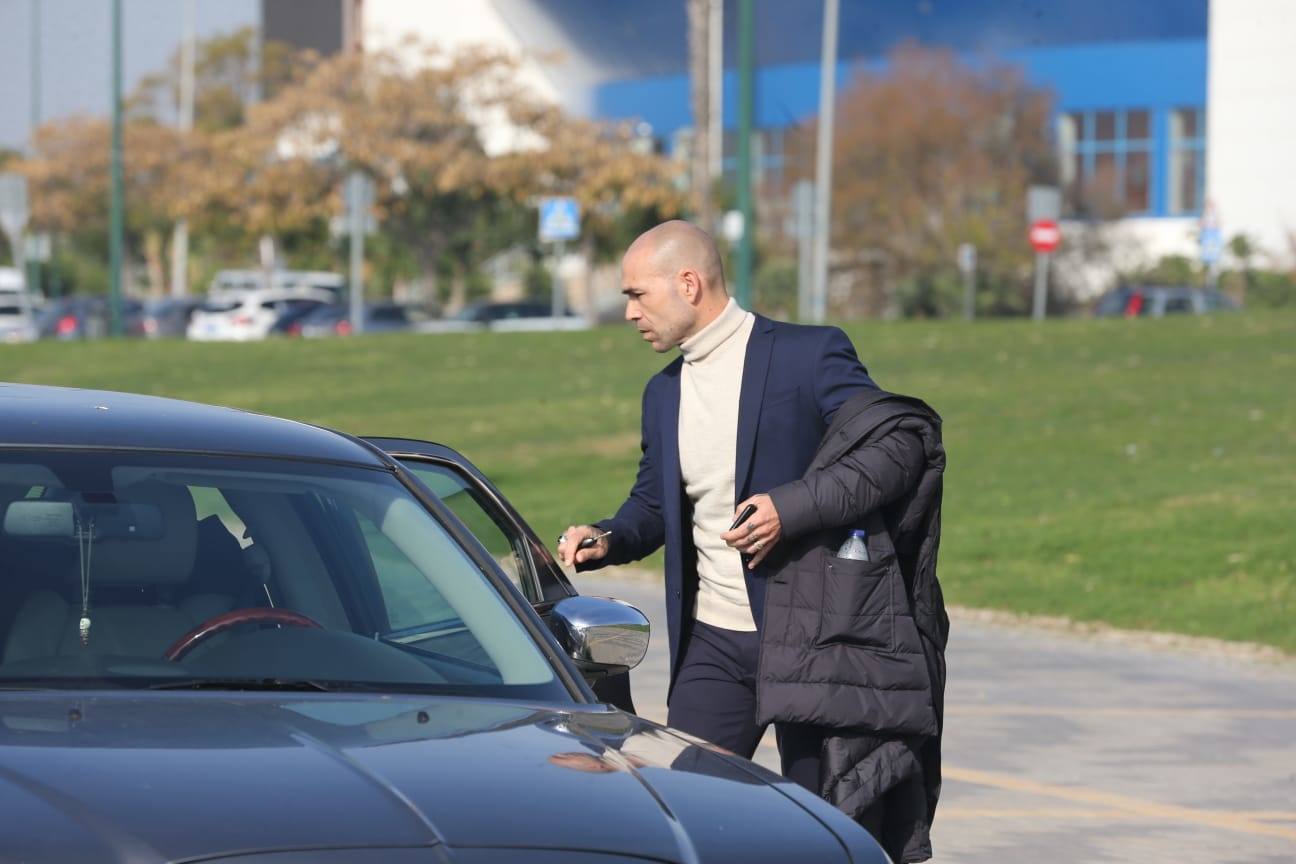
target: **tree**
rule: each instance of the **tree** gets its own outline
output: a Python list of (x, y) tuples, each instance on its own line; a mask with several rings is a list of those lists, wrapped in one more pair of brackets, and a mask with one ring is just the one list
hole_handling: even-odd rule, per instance
[[(956, 266), (957, 245), (967, 241), (977, 246), (984, 307), (995, 312), (1023, 312), (1029, 307), (1031, 254), (1026, 238), (1025, 196), (1029, 184), (1053, 179), (1054, 157), (1049, 134), (1050, 100), (1048, 94), (1026, 85), (1017, 70), (1002, 66), (973, 67), (959, 61), (951, 52), (906, 44), (893, 51), (884, 72), (858, 72), (840, 100), (834, 146), (833, 253), (857, 286), (856, 309), (876, 313), (897, 302), (910, 315), (949, 315), (959, 309), (961, 292)], [(799, 162), (809, 166), (814, 126), (808, 123), (800, 132), (798, 147), (806, 156)]]
[[(110, 125), (106, 120), (78, 117), (42, 125), (34, 136), (34, 153), (15, 167), (28, 178), (31, 187), (32, 225), (36, 229), (71, 236), (74, 241), (98, 250), (106, 249), (110, 184)], [(183, 143), (177, 130), (148, 121), (135, 120), (123, 126), (123, 174), (125, 190), (126, 238), (128, 255), (145, 260), (150, 290), (160, 294), (164, 289), (163, 238), (185, 201), (186, 177), (204, 161), (200, 153)]]
[(267, 103), (253, 107), (246, 127), (220, 151), (231, 153), (237, 164), (220, 192), (253, 228), (273, 232), (322, 218), (338, 206), (335, 191), (348, 170), (362, 170), (376, 182), (375, 211), (383, 231), (411, 252), (420, 272), (430, 281), (447, 263), (452, 275), (449, 305), (456, 308), (466, 299), (468, 277), (484, 257), (534, 237), (533, 198), (545, 194), (571, 194), (582, 202), (595, 231), (622, 213), (644, 211), (674, 213), (679, 203), (666, 163), (656, 155), (637, 152), (627, 130), (576, 121), (530, 94), (519, 84), (515, 61), (498, 53), (476, 50), (448, 53), (410, 43), (404, 51), (330, 57)]

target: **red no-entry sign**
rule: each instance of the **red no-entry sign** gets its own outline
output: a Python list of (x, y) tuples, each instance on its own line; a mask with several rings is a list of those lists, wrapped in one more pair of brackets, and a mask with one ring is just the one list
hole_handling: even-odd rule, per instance
[(1031, 224), (1028, 234), (1029, 240), (1034, 250), (1041, 253), (1048, 253), (1054, 251), (1060, 243), (1061, 237), (1060, 229), (1055, 221), (1046, 219), (1040, 219)]

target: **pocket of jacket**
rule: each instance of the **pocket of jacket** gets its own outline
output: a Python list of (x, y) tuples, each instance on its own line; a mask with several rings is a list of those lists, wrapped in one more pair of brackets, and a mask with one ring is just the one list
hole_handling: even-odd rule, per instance
[(890, 602), (890, 581), (887, 577), (894, 565), (894, 555), (888, 555), (878, 560), (864, 561), (825, 556), (823, 573), (823, 597), (820, 608), (819, 645), (847, 644), (889, 651), (894, 651), (894, 611)]

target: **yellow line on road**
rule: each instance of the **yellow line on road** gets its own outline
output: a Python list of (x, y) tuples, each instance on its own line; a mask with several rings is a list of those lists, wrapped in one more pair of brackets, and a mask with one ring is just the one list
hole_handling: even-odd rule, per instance
[(942, 775), (947, 779), (1028, 794), (1046, 796), (1104, 808), (1110, 808), (1155, 820), (1179, 822), (1199, 826), (1205, 825), (1242, 833), (1283, 838), (1296, 841), (1296, 828), (1266, 824), (1258, 820), (1257, 815), (1246, 811), (1222, 811), (1170, 805), (1084, 787), (1050, 784), (999, 773), (966, 769), (947, 765), (942, 768)]
[(952, 806), (941, 806), (937, 811), (939, 820), (1004, 819), (1022, 820), (1043, 819), (1055, 820), (1078, 819), (1110, 821), (1138, 819), (1142, 817), (1118, 809), (1092, 809), (1057, 807), (1019, 808), (967, 807)]
[(1232, 719), (1249, 719), (1296, 720), (1296, 708), (1286, 709), (1249, 709), (1201, 706), (1187, 707), (1127, 707), (1043, 706), (1010, 703), (1006, 704), (952, 704), (945, 707), (946, 714), (953, 716), (1098, 717), (1156, 717), (1160, 716), (1177, 718), (1198, 717)]

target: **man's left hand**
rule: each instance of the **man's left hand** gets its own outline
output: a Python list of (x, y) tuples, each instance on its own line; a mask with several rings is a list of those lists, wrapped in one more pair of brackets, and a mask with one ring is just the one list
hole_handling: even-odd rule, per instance
[(769, 494), (759, 494), (739, 503), (734, 515), (734, 519), (749, 505), (754, 505), (757, 511), (735, 530), (726, 532), (720, 536), (729, 546), (752, 558), (747, 567), (754, 569), (765, 559), (781, 537), (781, 520)]

